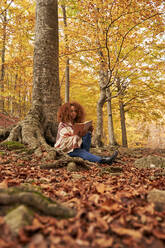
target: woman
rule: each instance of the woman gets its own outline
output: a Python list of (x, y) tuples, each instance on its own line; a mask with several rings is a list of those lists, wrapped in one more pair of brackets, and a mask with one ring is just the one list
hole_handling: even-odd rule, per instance
[(61, 106), (58, 112), (58, 118), (59, 124), (55, 147), (57, 149), (55, 150), (60, 150), (68, 154), (69, 156), (74, 157), (79, 157), (85, 160), (87, 160), (91, 162), (97, 162), (103, 164), (108, 163), (106, 164), (111, 164), (117, 156), (118, 152), (116, 150), (114, 153), (111, 157), (102, 157), (94, 155), (89, 152), (91, 143), (91, 134), (94, 128), (91, 126), (86, 134), (84, 131), (76, 126), (77, 125), (74, 124), (83, 122), (85, 118), (85, 115), (83, 107), (78, 103), (76, 102), (69, 102), (71, 103), (66, 103)]

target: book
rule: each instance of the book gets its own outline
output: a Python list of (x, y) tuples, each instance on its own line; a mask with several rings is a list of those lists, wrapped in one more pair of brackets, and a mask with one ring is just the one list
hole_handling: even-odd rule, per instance
[(76, 131), (80, 130), (84, 132), (85, 133), (87, 133), (89, 129), (92, 125), (92, 122), (94, 121), (90, 120), (88, 121), (86, 121), (82, 123), (75, 123), (74, 126), (74, 130)]

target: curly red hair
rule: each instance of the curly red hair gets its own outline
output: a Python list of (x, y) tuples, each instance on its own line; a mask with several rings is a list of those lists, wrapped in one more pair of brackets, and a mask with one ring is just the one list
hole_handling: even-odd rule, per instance
[(85, 118), (85, 114), (84, 109), (79, 103), (75, 102), (67, 102), (69, 103), (65, 103), (59, 108), (57, 116), (58, 122), (63, 122), (65, 123), (72, 122), (71, 116), (70, 112), (71, 114), (71, 106), (74, 106), (77, 113), (76, 119), (73, 121), (76, 123), (83, 122)]

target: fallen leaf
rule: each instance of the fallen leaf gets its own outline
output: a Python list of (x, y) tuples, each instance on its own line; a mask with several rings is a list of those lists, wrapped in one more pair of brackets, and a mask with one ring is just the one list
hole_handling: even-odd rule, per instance
[(121, 236), (122, 235), (126, 235), (130, 236), (134, 239), (138, 240), (141, 239), (142, 235), (142, 233), (140, 231), (129, 229), (115, 225), (111, 225), (111, 227), (112, 231), (116, 233)]
[(165, 233), (162, 232), (156, 229), (155, 228), (152, 232), (156, 238), (165, 240)]
[(88, 200), (95, 203), (97, 205), (99, 201), (100, 197), (98, 194), (93, 194), (89, 196)]
[(49, 239), (53, 245), (56, 245), (60, 243), (61, 239), (60, 237), (55, 236), (51, 235), (50, 237), (49, 235)]
[(90, 243), (88, 241), (84, 240), (77, 239), (76, 242), (78, 245), (85, 247), (85, 246), (88, 247), (89, 247)]
[(8, 181), (9, 180), (5, 179), (0, 183), (0, 188), (3, 189), (7, 189), (8, 187)]
[(103, 248), (109, 247), (113, 247), (112, 246), (114, 240), (111, 236), (110, 238), (104, 237), (106, 238), (99, 238), (95, 240), (94, 244)]
[(103, 192), (104, 194), (105, 189), (105, 185), (102, 183), (98, 183), (97, 185), (96, 183), (96, 188), (97, 192), (102, 194)]
[(120, 203), (116, 202), (112, 199), (109, 199), (107, 200), (99, 206), (102, 208), (100, 209), (105, 210), (110, 212), (115, 211), (116, 211), (116, 212), (120, 210), (122, 207), (122, 205)]

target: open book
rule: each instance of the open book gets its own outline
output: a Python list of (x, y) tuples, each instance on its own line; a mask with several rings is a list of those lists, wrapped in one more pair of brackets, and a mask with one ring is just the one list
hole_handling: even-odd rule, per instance
[(80, 129), (87, 133), (89, 129), (92, 125), (92, 120), (88, 121), (86, 121), (82, 123), (75, 123), (74, 125), (76, 129)]

